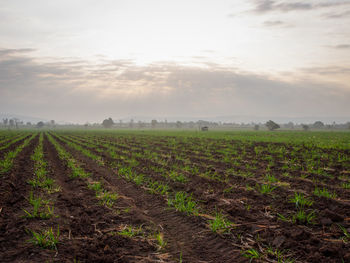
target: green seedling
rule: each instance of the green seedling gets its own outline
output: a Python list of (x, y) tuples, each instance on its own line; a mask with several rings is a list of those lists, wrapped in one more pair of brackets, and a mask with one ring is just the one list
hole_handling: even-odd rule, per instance
[(253, 187), (248, 184), (246, 184), (246, 190), (248, 191), (252, 191), (255, 189)]
[(269, 185), (271, 184), (266, 184), (258, 185), (257, 183), (256, 188), (261, 194), (266, 194), (270, 193), (275, 189), (277, 188), (273, 186)]
[(290, 222), (290, 219), (287, 217), (281, 214), (277, 213), (277, 217), (279, 221), (280, 220), (286, 222)]
[(226, 233), (230, 232), (230, 228), (232, 227), (233, 223), (225, 219), (223, 215), (220, 213), (216, 213), (216, 215), (214, 219), (209, 221), (209, 225), (212, 231), (216, 233)]
[(57, 245), (59, 241), (59, 237), (60, 233), (59, 231), (59, 227), (58, 225), (56, 235), (53, 231), (52, 228), (39, 232), (31, 231), (33, 237), (28, 241), (43, 248), (53, 249), (57, 249)]
[(141, 226), (137, 228), (133, 228), (132, 226), (127, 226), (121, 230), (118, 234), (124, 236), (131, 237), (129, 238), (136, 236), (142, 235), (142, 228)]
[(345, 236), (341, 239), (345, 242), (344, 243), (350, 242), (350, 234), (346, 228), (339, 224), (338, 225), (338, 226), (342, 231), (344, 235)]
[(164, 249), (167, 244), (167, 242), (165, 241), (163, 233), (160, 233), (160, 232), (155, 235), (155, 236), (159, 250), (160, 250)]
[(233, 193), (234, 191), (234, 187), (232, 186), (228, 188), (225, 188), (223, 191), (223, 193)]
[(175, 207), (177, 211), (184, 212), (185, 212), (188, 214), (198, 214), (198, 210), (196, 206), (197, 206), (196, 202), (192, 200), (192, 196), (188, 196), (187, 193), (180, 191), (175, 194), (174, 198), (169, 198), (168, 201), (168, 205), (171, 206)]
[[(29, 201), (28, 199), (29, 203), (33, 206), (33, 212), (31, 213), (24, 209), (22, 210), (26, 213), (26, 217), (29, 218), (34, 218), (41, 217), (39, 213), (39, 210), (43, 204), (48, 204), (49, 201), (44, 200), (40, 197), (35, 198), (32, 191), (31, 193), (30, 191)], [(45, 214), (43, 214), (42, 217), (45, 218)]]
[(272, 248), (274, 247), (268, 246), (265, 251), (268, 255), (274, 257), (277, 261), (277, 263), (292, 263), (296, 260), (289, 258), (288, 258), (283, 254), (286, 253), (282, 250)]
[(185, 177), (183, 174), (180, 174), (175, 171), (171, 171), (168, 176), (174, 181), (184, 183), (187, 181), (186, 175)]
[(350, 183), (345, 183), (345, 182), (341, 184), (341, 187), (345, 189), (350, 189)]
[(252, 260), (254, 259), (258, 259), (260, 258), (260, 254), (259, 253), (256, 249), (252, 248), (249, 249), (242, 252), (242, 254), (243, 256), (250, 259), (250, 262), (254, 261)]
[(321, 188), (316, 187), (314, 191), (314, 195), (318, 196), (319, 197), (323, 197), (335, 199), (337, 196), (335, 192), (332, 193), (330, 192), (325, 188), (321, 189)]
[(100, 202), (102, 205), (106, 205), (108, 207), (112, 207), (115, 201), (117, 200), (118, 196), (116, 193), (113, 193), (105, 191), (103, 192), (102, 192), (96, 197), (101, 200), (100, 201)]
[(148, 183), (149, 192), (153, 194), (159, 194), (163, 195), (168, 193), (170, 189), (170, 188), (167, 184), (163, 184), (163, 183), (157, 181), (153, 181), (149, 180)]
[(305, 223), (309, 224), (313, 224), (316, 217), (315, 211), (313, 211), (309, 213), (305, 212), (305, 210), (303, 209), (298, 209), (296, 213), (292, 216), (292, 221), (293, 223), (297, 223), (298, 222), (303, 224)]
[(139, 175), (135, 175), (133, 178), (133, 182), (134, 181), (136, 185), (141, 185), (143, 184), (145, 179), (144, 180), (144, 175), (142, 174), (137, 174)]
[(265, 180), (269, 181), (270, 183), (274, 183), (278, 181), (276, 177), (272, 175), (267, 174), (265, 177)]
[(290, 199), (291, 204), (292, 203), (295, 203), (297, 209), (298, 208), (304, 208), (305, 206), (309, 206), (309, 207), (313, 205), (313, 201), (308, 199), (301, 193), (294, 193), (294, 197)]
[(88, 188), (95, 191), (96, 193), (97, 194), (101, 192), (102, 191), (103, 191), (102, 185), (101, 182), (94, 182), (90, 184), (89, 183)]

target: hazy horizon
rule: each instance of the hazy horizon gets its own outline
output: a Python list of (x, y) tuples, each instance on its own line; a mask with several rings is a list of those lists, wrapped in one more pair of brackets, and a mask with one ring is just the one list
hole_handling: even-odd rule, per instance
[(202, 0), (178, 1), (161, 0), (140, 1), (132, 0), (115, 1), (109, 0), (97, 1), (38, 1), (32, 2), (15, 0), (2, 2), (0, 9), (0, 97), (0, 114), (15, 114), (71, 122), (99, 122), (108, 117), (118, 119), (136, 116), (197, 117), (214, 118), (220, 116), (239, 116), (303, 118), (315, 117), (330, 118), (350, 118), (350, 1), (324, 0), (298, 1), (265, 0), (213, 1)]

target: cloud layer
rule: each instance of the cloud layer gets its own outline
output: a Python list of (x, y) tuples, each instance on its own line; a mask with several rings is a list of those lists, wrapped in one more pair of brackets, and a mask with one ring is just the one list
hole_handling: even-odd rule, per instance
[(282, 12), (299, 11), (316, 10), (314, 9), (328, 8), (342, 6), (350, 6), (350, 1), (336, 1), (338, 0), (332, 1), (289, 1), (283, 0), (285, 1), (269, 0), (254, 0), (255, 6), (253, 11), (257, 13), (265, 13), (277, 11)]
[[(243, 72), (237, 68), (233, 68), (211, 64), (205, 61), (201, 64), (187, 66), (171, 62), (160, 62), (142, 66), (136, 64), (131, 60), (101, 60), (97, 63), (81, 60), (58, 59), (45, 62), (31, 55), (32, 49), (0, 49), (0, 111), (39, 116), (44, 118), (77, 122), (98, 121), (108, 116), (115, 118), (139, 115), (158, 116), (206, 116), (229, 115), (254, 115), (259, 116), (270, 115), (289, 116), (322, 115), (327, 116), (336, 115), (343, 116), (350, 112), (350, 87), (328, 81), (316, 81), (311, 78), (295, 77), (288, 81), (281, 76), (277, 78), (250, 72)], [(336, 74), (348, 74), (349, 68), (334, 69), (330, 68), (309, 68), (301, 71), (310, 75), (329, 74), (329, 80)]]

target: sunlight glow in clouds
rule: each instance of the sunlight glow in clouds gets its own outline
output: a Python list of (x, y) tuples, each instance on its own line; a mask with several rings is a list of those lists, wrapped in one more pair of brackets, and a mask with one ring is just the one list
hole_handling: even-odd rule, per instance
[[(317, 115), (347, 115), (350, 111), (348, 104), (350, 88), (350, 0), (317, 0), (303, 1), (272, 0), (228, 1), (199, 0), (181, 1), (160, 0), (140, 1), (135, 0), (101, 1), (83, 0), (67, 1), (14, 1), (2, 1), (0, 9), (0, 72), (1, 112), (28, 113), (49, 118), (66, 118), (68, 111), (81, 112), (71, 117), (71, 121), (98, 120), (110, 114), (117, 117), (144, 114), (157, 116), (160, 112), (164, 115), (229, 115), (233, 113), (246, 114), (280, 114), (288, 116)], [(94, 107), (94, 112), (84, 109)], [(42, 107), (48, 107), (43, 113)]]

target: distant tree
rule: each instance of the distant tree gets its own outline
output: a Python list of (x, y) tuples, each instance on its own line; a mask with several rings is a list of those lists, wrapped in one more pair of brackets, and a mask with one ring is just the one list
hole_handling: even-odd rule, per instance
[(27, 126), (31, 126), (32, 125), (31, 122), (27, 122), (26, 124)]
[(176, 123), (176, 127), (179, 128), (183, 127), (182, 126), (182, 122), (181, 121), (177, 121)]
[(301, 125), (303, 130), (306, 131), (310, 130), (309, 129), (309, 126), (305, 124), (303, 124)]
[(259, 130), (259, 125), (257, 124), (255, 125), (254, 126), (254, 130), (257, 130), (255, 131)]
[(283, 126), (288, 129), (293, 129), (294, 127), (294, 123), (293, 122), (289, 122)]
[(14, 127), (15, 125), (15, 121), (12, 119), (9, 120), (9, 125), (10, 127)]
[(6, 127), (9, 121), (8, 118), (4, 118), (6, 119), (3, 119), (3, 122)]
[(324, 126), (325, 126), (323, 122), (319, 121), (316, 121), (313, 125), (314, 128), (319, 129), (324, 128)]
[(152, 120), (151, 123), (152, 128), (155, 128), (158, 122), (156, 121), (158, 120)]
[(138, 121), (138, 128), (142, 128), (146, 126), (145, 125), (142, 121)]
[(129, 125), (130, 128), (133, 128), (134, 126), (134, 121), (135, 120), (131, 119)]
[(108, 119), (103, 120), (102, 125), (106, 128), (111, 128), (113, 126), (114, 122), (113, 122), (112, 118), (108, 118)]
[(276, 129), (280, 128), (280, 126), (276, 123), (271, 120), (267, 121), (269, 122), (265, 122), (267, 123), (265, 124), (267, 128), (271, 131), (275, 130)]
[(37, 129), (38, 128), (42, 128), (44, 126), (44, 122), (40, 121), (36, 124)]

